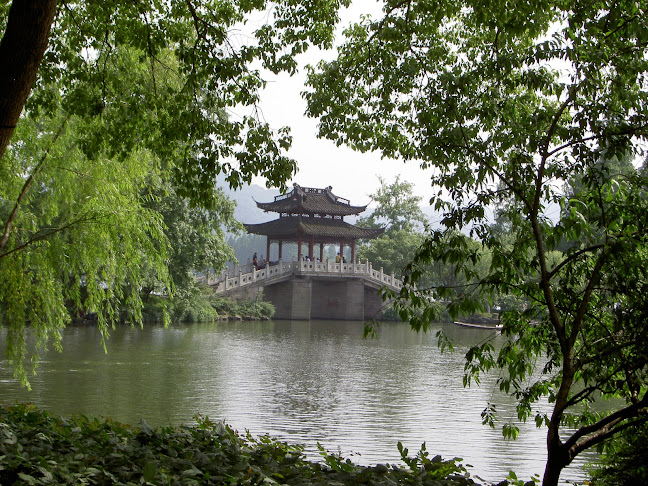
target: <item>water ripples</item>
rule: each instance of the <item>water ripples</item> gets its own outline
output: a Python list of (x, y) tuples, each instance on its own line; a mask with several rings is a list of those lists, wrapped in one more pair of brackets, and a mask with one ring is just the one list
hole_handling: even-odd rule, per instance
[[(378, 328), (378, 339), (362, 340), (363, 324), (356, 322), (320, 321), (199, 324), (165, 329), (147, 326), (143, 329), (117, 328), (108, 342), (108, 355), (104, 354), (93, 328), (71, 328), (64, 330), (64, 354), (48, 353), (32, 381), (33, 393), (28, 393), (12, 381), (6, 361), (0, 363), (5, 402), (30, 401), (61, 415), (76, 413), (107, 416), (133, 424), (143, 417), (151, 425), (190, 423), (197, 413), (226, 421), (241, 432), (247, 429), (256, 436), (267, 433), (287, 442), (305, 444), (307, 454), (318, 459), (317, 442), (330, 451), (351, 455), (355, 463), (368, 464), (400, 462), (396, 442), (401, 441), (414, 455), (424, 441), (429, 452), (446, 458), (461, 457), (479, 477), (498, 482), (513, 468), (521, 478), (542, 473), (545, 458), (544, 431), (536, 429), (534, 423), (522, 424), (518, 441), (505, 441), (500, 432), (482, 425), (480, 415), (489, 400), (496, 401), (502, 422), (517, 417), (512, 401), (498, 393), (494, 376), (484, 377), (481, 387), (463, 388), (463, 358), (466, 348), (487, 336), (482, 330), (447, 328), (455, 339), (455, 353), (439, 353), (433, 328), (428, 334), (416, 334), (403, 324), (387, 324)], [(582, 458), (562, 479), (582, 478)]]

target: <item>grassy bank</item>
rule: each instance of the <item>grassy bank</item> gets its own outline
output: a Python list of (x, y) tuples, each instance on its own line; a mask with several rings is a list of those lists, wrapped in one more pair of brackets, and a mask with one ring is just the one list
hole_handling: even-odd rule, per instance
[(252, 485), (328, 485), (335, 484), (463, 486), (476, 484), (455, 460), (445, 461), (438, 457), (431, 458), (422, 450), (414, 457), (408, 457), (407, 450), (401, 450), (405, 466), (379, 465), (370, 467), (358, 466), (336, 455), (322, 451), (322, 462), (306, 461), (301, 448), (266, 437), (257, 438), (241, 435), (222, 423), (200, 417), (194, 426), (152, 428), (142, 422), (137, 428), (111, 421), (79, 417), (68, 419), (54, 417), (32, 406), (19, 405), (0, 408), (0, 485), (84, 484), (103, 485), (218, 485), (223, 484)]

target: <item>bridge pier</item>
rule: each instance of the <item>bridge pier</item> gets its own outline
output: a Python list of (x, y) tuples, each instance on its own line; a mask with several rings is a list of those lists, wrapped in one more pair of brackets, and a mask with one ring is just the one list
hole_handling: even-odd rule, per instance
[[(276, 310), (274, 318), (279, 319), (304, 320), (315, 319), (350, 320), (363, 320), (371, 317), (381, 309), (375, 303), (380, 300), (377, 289), (366, 288), (362, 279), (327, 280), (307, 278), (293, 279), (263, 288), (264, 298), (272, 303)], [(376, 294), (371, 306), (367, 309), (365, 304), (372, 300), (371, 293)]]
[(275, 313), (274, 318), (280, 319), (297, 320), (311, 320), (311, 306), (312, 282), (310, 278), (294, 278), (289, 280), (265, 287), (263, 291), (264, 298), (275, 306)]

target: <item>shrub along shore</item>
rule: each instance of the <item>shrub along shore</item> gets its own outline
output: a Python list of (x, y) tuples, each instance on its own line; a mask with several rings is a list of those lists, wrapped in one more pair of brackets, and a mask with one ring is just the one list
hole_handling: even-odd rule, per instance
[(93, 484), (100, 485), (173, 485), (260, 484), (316, 485), (349, 484), (392, 485), (398, 484), (452, 486), (476, 485), (458, 459), (444, 461), (438, 456), (431, 458), (423, 448), (414, 458), (407, 457), (408, 451), (400, 447), (404, 465), (359, 466), (337, 455), (321, 450), (323, 461), (315, 462), (306, 459), (301, 446), (289, 445), (266, 436), (258, 438), (240, 434), (221, 422), (213, 422), (205, 417), (198, 417), (196, 425), (175, 427), (171, 426), (152, 428), (142, 421), (137, 428), (109, 420), (80, 416), (67, 419), (53, 416), (31, 405), (0, 406), (0, 485)]
[(236, 321), (245, 320), (269, 320), (274, 314), (276, 308), (269, 302), (263, 301), (262, 295), (254, 300), (246, 300), (236, 301), (216, 296), (211, 290), (204, 286), (186, 295), (178, 295), (172, 300), (158, 296), (149, 296), (145, 301), (143, 313), (143, 320), (147, 322), (162, 322), (165, 310), (172, 322), (211, 322), (232, 320)]

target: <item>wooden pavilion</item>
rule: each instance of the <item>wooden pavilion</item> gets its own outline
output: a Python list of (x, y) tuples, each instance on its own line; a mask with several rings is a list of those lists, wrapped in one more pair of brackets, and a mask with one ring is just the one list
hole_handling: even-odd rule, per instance
[(267, 255), (270, 260), (270, 247), (273, 242), (278, 243), (278, 258), (282, 260), (282, 246), (284, 242), (295, 242), (298, 247), (298, 260), (302, 260), (302, 245), (308, 244), (308, 257), (313, 261), (315, 247), (319, 244), (319, 260), (323, 261), (324, 245), (339, 245), (339, 252), (343, 257), (345, 246), (351, 246), (351, 262), (355, 261), (355, 242), (359, 239), (372, 239), (383, 233), (385, 228), (364, 228), (353, 225), (344, 221), (345, 216), (361, 214), (367, 206), (352, 206), (349, 200), (333, 195), (331, 186), (324, 189), (302, 187), (293, 183), (293, 189), (287, 194), (276, 196), (272, 202), (266, 203), (256, 202), (257, 206), (266, 212), (275, 212), (280, 214), (278, 219), (258, 224), (244, 224), (248, 233), (263, 235), (267, 237)]

